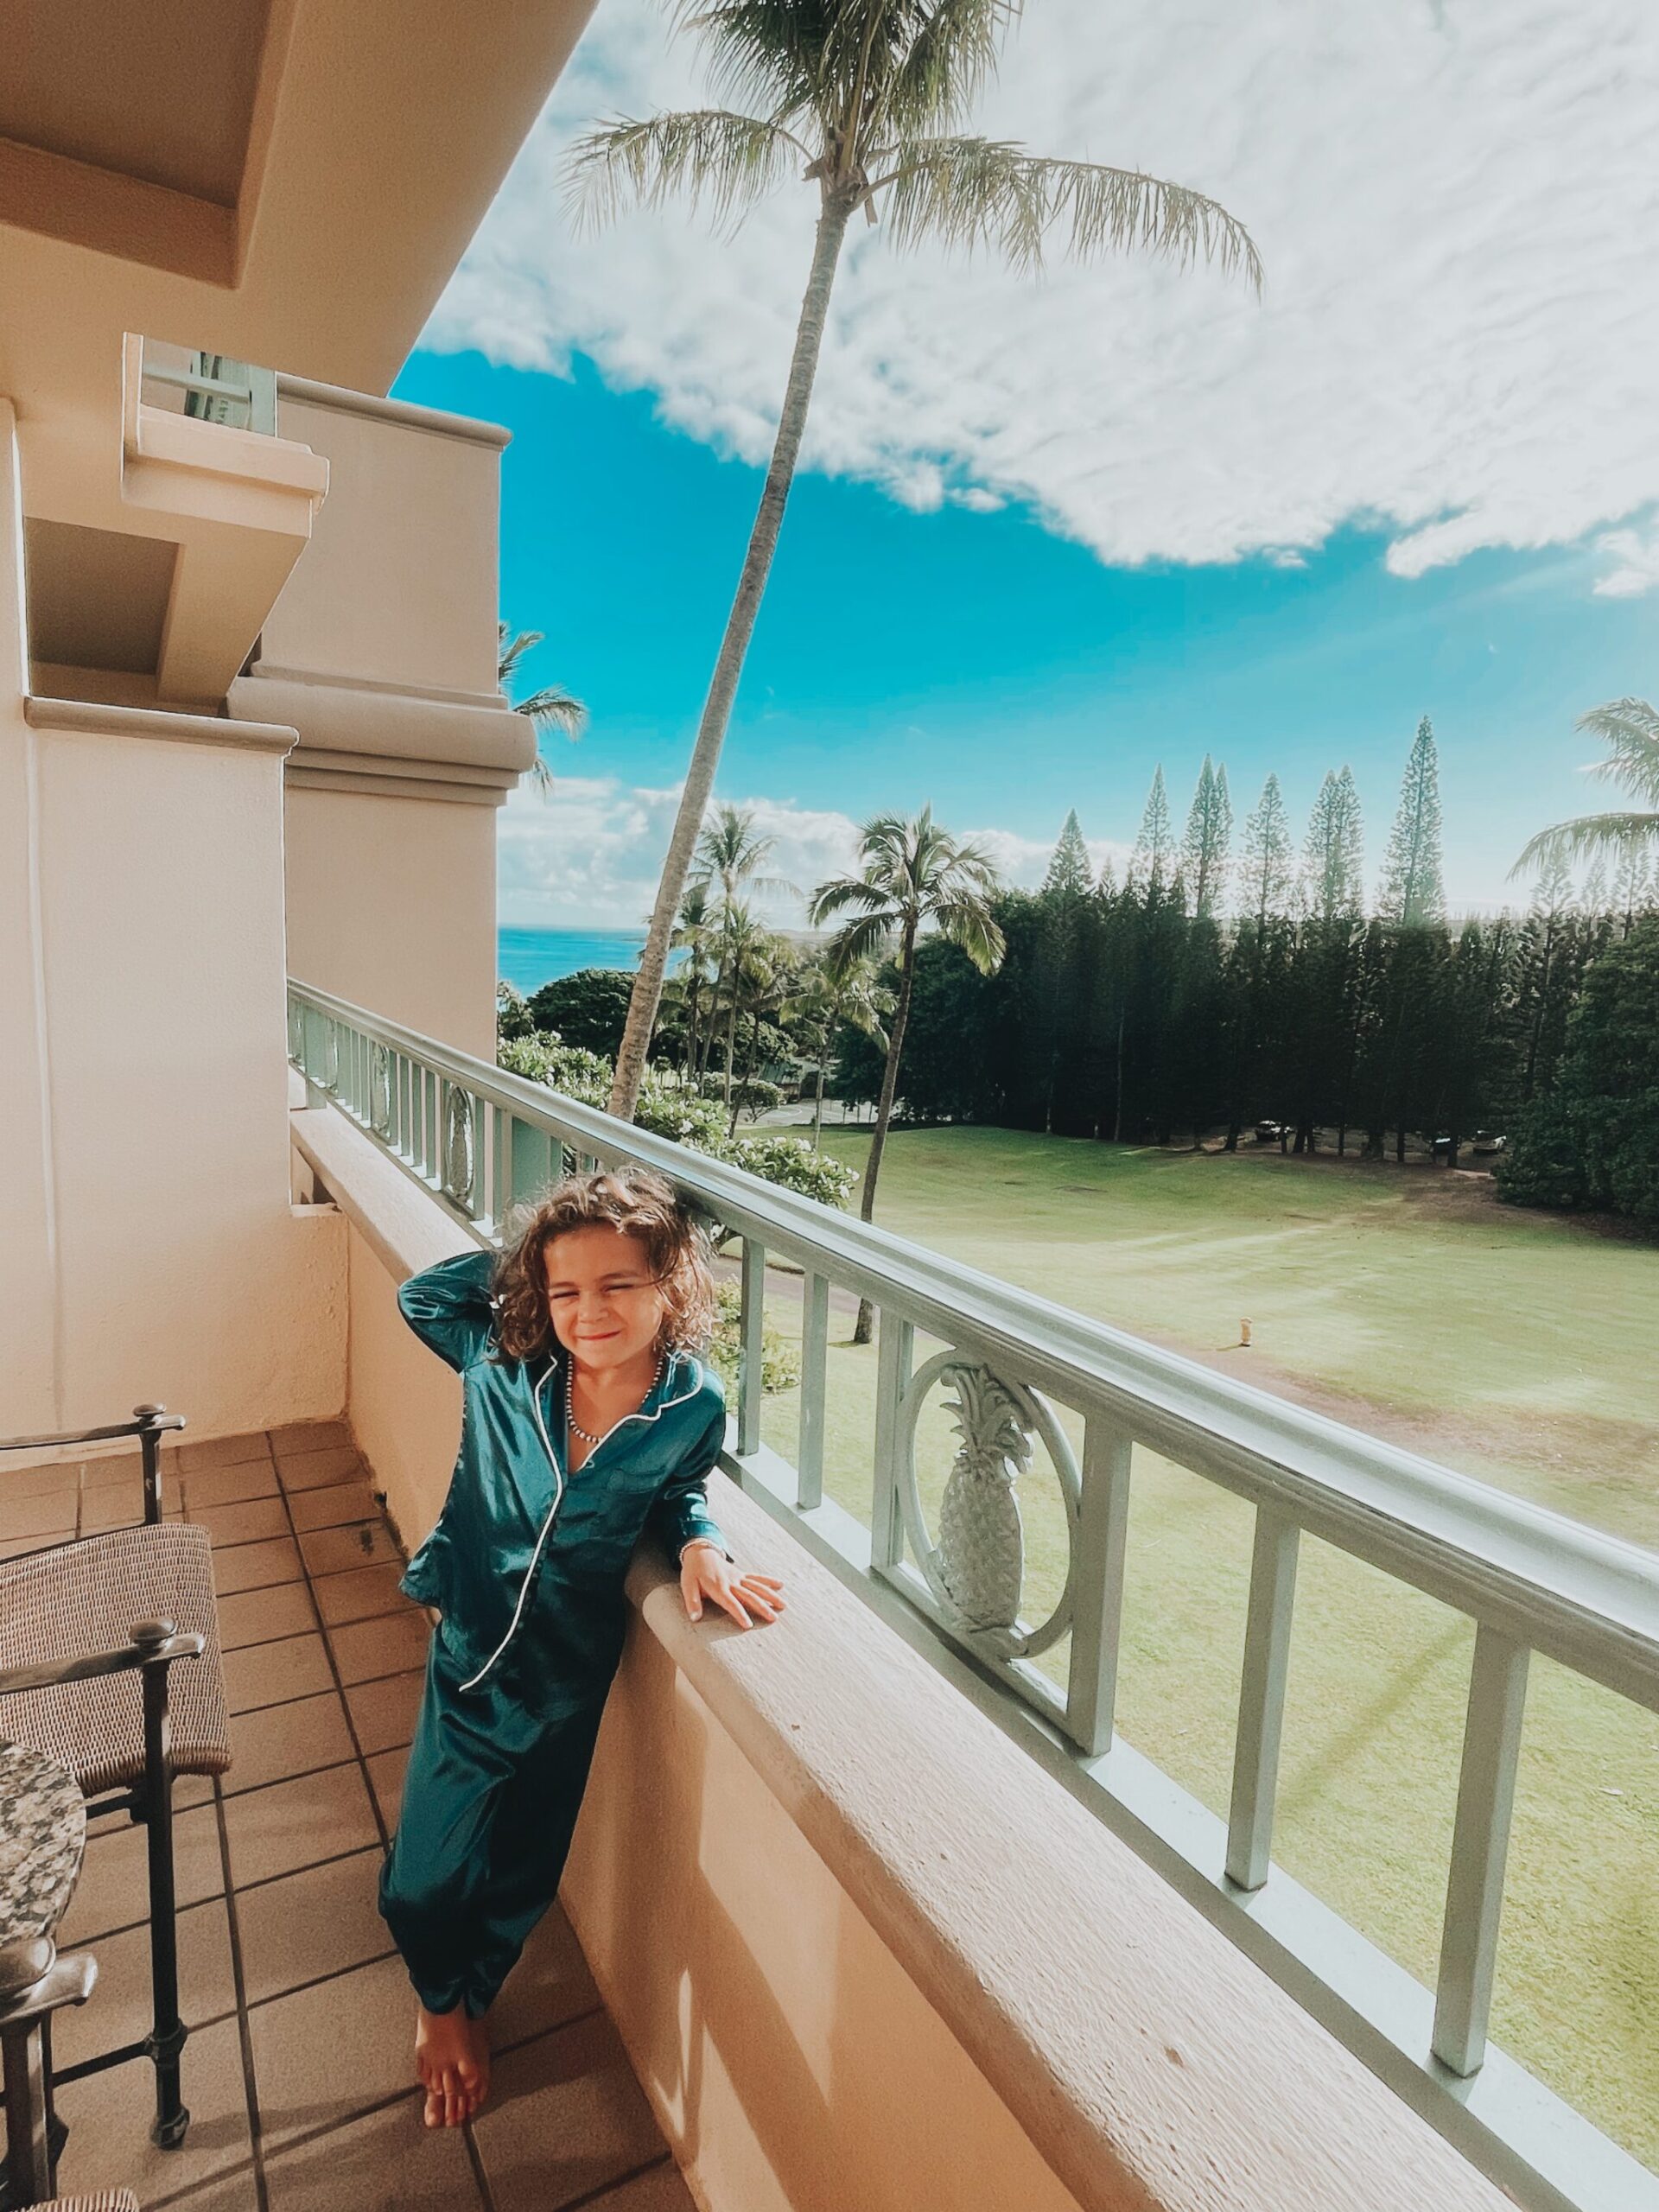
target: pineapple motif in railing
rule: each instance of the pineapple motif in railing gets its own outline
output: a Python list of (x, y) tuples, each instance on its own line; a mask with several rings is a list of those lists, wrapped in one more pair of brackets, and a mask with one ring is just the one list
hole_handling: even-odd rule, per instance
[(444, 1084), (443, 1138), (441, 1172), (442, 1191), (456, 1205), (467, 1211), (471, 1209), (474, 1179), (474, 1103), (471, 1094), (455, 1084)]
[(390, 1135), (392, 1115), (392, 1062), (390, 1049), (380, 1041), (371, 1041), (369, 1058), (369, 1120), (371, 1130), (375, 1136), (385, 1140)]
[[(973, 1649), (1004, 1660), (1033, 1658), (1060, 1638), (1071, 1624), (1071, 1579), (1082, 1485), (1070, 1444), (1049, 1406), (1030, 1388), (1005, 1381), (984, 1363), (947, 1351), (919, 1369), (905, 1392), (899, 1474), (901, 1507), (916, 1560), (948, 1626)], [(1058, 1481), (1066, 1513), (1068, 1551), (1066, 1585), (1048, 1618), (1034, 1627), (1022, 1622), (1020, 1611), (1025, 1576), (1024, 1532), (1015, 1487), (1040, 1439)], [(941, 1384), (959, 1441), (944, 1490), (937, 1543), (928, 1525), (916, 1475), (916, 1430), (922, 1408), (935, 1383)]]

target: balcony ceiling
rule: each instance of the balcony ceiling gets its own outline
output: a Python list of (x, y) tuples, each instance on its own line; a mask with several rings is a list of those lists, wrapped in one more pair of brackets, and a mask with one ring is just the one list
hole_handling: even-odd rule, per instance
[(374, 394), (386, 391), (496, 193), (594, 7), (588, 0), (0, 0), (0, 392), (17, 404), (29, 512), (89, 529), (149, 530), (121, 500), (121, 337), (128, 331)]
[(268, 0), (10, 0), (6, 10), (6, 60), (0, 79), (0, 135), (16, 143), (227, 207), (234, 207), (241, 186), (269, 11)]

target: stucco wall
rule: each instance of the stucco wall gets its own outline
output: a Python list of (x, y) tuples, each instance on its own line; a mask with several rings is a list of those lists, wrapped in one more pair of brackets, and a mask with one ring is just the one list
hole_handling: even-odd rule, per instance
[[(111, 709), (29, 721), (16, 640), (16, 501), (0, 498), (0, 716), (4, 853), (0, 893), (0, 1065), (6, 1066), (8, 1232), (0, 1246), (0, 1306), (8, 1319), (1, 1433), (97, 1424), (159, 1398), (207, 1435), (331, 1414), (344, 1402), (344, 1246), (338, 1220), (295, 1212), (289, 1203), (283, 964), (281, 734), (193, 728), (195, 741), (174, 741), (161, 718)], [(10, 474), (10, 410), (0, 403), (0, 484)]]
[(478, 695), (495, 692), (499, 457), (505, 434), (469, 438), (418, 427), (416, 410), (395, 416), (342, 394), (340, 405), (296, 398), (285, 388), (278, 413), (281, 436), (309, 447), (329, 461), (329, 491), (314, 525), (312, 538), (264, 627), (260, 658), (291, 670), (408, 690)]
[(350, 1301), (350, 1364), (346, 1413), (404, 1543), (411, 1550), (426, 1536), (442, 1508), (458, 1445), (461, 1414), (461, 1381), (416, 1339), (394, 1303), (400, 1270), (388, 1268), (355, 1226), (348, 1226)]
[(287, 791), (285, 859), (289, 969), (302, 980), (485, 1059), (494, 1053), (496, 814), (493, 808), (340, 790), (290, 787)]
[(486, 1058), (493, 1054), (495, 979), (495, 810), (535, 751), (528, 725), (507, 710), (496, 683), (499, 467), (505, 433), (388, 401), (283, 382), (281, 430), (327, 458), (330, 484), (308, 546), (266, 621), (252, 670), (231, 687), (231, 715), (293, 724), (300, 739), (287, 769), (286, 872), (290, 971), (353, 1002)]
[(639, 1624), (607, 1707), (594, 1768), (561, 1897), (669, 2139), (706, 2212), (1076, 2212), (1077, 2200), (1059, 2182), (989, 2084), (663, 1647)]

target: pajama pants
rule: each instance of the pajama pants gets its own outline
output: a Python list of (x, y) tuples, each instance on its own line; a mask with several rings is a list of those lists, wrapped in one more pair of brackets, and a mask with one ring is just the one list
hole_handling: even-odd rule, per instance
[(460, 1691), (454, 1663), (435, 1635), (406, 1776), (399, 1825), (380, 1880), (380, 1908), (423, 2006), (435, 2013), (462, 2005), (474, 2019), (489, 2008), (530, 1934), (554, 1900), (583, 1794), (608, 1683), (575, 1713), (541, 1719), (500, 1683), (479, 1693)]

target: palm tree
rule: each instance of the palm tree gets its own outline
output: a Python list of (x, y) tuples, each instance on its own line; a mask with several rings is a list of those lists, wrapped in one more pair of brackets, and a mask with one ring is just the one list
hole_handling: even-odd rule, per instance
[(744, 901), (732, 899), (721, 906), (719, 940), (719, 964), (715, 990), (715, 1006), (725, 1009), (723, 1105), (731, 1108), (738, 1022), (748, 992), (765, 974), (774, 938)]
[[(696, 848), (693, 887), (717, 885), (720, 892), (719, 916), (725, 915), (739, 904), (739, 894), (747, 887), (757, 890), (795, 893), (796, 887), (782, 877), (762, 872), (775, 847), (775, 838), (755, 832), (753, 810), (727, 804), (717, 809), (714, 820), (702, 829)], [(726, 964), (733, 944), (723, 932), (718, 933), (719, 963), (715, 980), (716, 1000), (724, 993), (728, 979)], [(724, 1099), (729, 1104), (732, 1082), (731, 1038), (728, 1032)], [(744, 908), (746, 927), (751, 918)]]
[(677, 978), (683, 992), (687, 1020), (684, 1069), (685, 1077), (695, 1084), (699, 1075), (699, 1020), (703, 985), (715, 978), (713, 954), (719, 938), (720, 916), (710, 899), (709, 882), (701, 880), (688, 886), (672, 942), (673, 948), (688, 953)]
[(868, 955), (836, 973), (821, 958), (806, 969), (796, 1002), (797, 1024), (817, 1060), (812, 1129), (814, 1150), (821, 1149), (822, 1118), (827, 1060), (836, 1034), (842, 1024), (871, 1037), (885, 1052), (889, 1039), (881, 1021), (894, 1010), (895, 995), (878, 982), (876, 959)]
[(1626, 696), (1594, 708), (1579, 718), (1576, 727), (1600, 739), (1608, 748), (1608, 758), (1590, 765), (1586, 772), (1622, 788), (1636, 804), (1632, 809), (1578, 817), (1542, 830), (1528, 842), (1510, 875), (1559, 861), (1571, 865), (1589, 854), (1622, 858), (1649, 847), (1659, 854), (1659, 711), (1645, 700)]
[(609, 121), (572, 148), (569, 178), (577, 206), (598, 224), (632, 204), (657, 207), (679, 194), (729, 226), (792, 174), (817, 190), (817, 230), (774, 448), (690, 760), (616, 1066), (610, 1111), (631, 1118), (645, 1065), (673, 928), (798, 463), (835, 277), (849, 224), (861, 209), (873, 224), (886, 212), (891, 240), (902, 250), (931, 239), (956, 248), (992, 247), (1022, 273), (1039, 270), (1052, 235), (1078, 257), (1138, 248), (1186, 264), (1202, 257), (1261, 283), (1257, 252), (1244, 227), (1212, 199), (1133, 170), (1034, 156), (1021, 145), (963, 133), (1023, 0), (664, 0), (682, 27), (696, 29), (709, 46), (715, 96), (747, 105), (748, 113), (721, 107)]
[(798, 993), (800, 955), (787, 940), (774, 933), (764, 932), (740, 972), (743, 1010), (749, 1018), (749, 1033), (742, 1070), (734, 1090), (729, 1091), (728, 1137), (735, 1135), (741, 1106), (759, 1059), (763, 1023), (779, 1024), (787, 1014)]
[[(575, 741), (588, 721), (585, 704), (558, 685), (543, 688), (513, 706), (512, 711), (528, 719), (537, 734), (538, 745), (535, 759), (527, 773), (530, 781), (544, 798), (551, 795), (553, 775), (539, 750), (539, 736), (545, 730), (556, 730)], [(510, 635), (510, 626), (504, 620), (498, 622), (498, 684), (504, 693), (508, 692), (521, 660), (543, 640), (543, 632), (528, 632)]]
[[(872, 1220), (876, 1186), (891, 1117), (912, 999), (918, 941), (929, 923), (964, 952), (982, 974), (995, 973), (1004, 956), (1004, 939), (988, 904), (997, 880), (989, 857), (976, 845), (960, 844), (933, 820), (930, 804), (912, 822), (893, 815), (880, 816), (863, 825), (860, 837), (861, 874), (829, 880), (813, 893), (810, 912), (815, 926), (846, 913), (824, 956), (831, 973), (847, 974), (861, 960), (890, 951), (899, 962), (899, 991), (890, 1029), (876, 1122), (861, 1190), (860, 1217)], [(870, 1341), (870, 1300), (861, 1299), (853, 1342)]]

